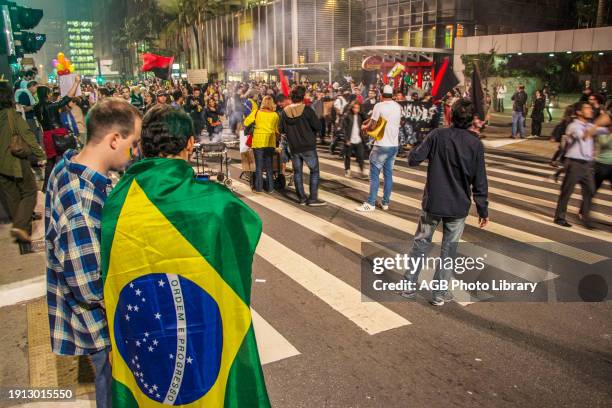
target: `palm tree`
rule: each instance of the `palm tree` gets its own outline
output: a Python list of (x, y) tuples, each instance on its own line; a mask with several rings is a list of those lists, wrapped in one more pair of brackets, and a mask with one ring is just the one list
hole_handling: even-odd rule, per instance
[(605, 19), (606, 9), (606, 0), (599, 0), (598, 3), (597, 12), (596, 23), (596, 27), (601, 27), (605, 25), (606, 23)]

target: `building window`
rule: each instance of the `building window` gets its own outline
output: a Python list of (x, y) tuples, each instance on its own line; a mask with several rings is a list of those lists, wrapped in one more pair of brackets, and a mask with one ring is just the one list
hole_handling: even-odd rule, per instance
[(464, 35), (464, 25), (462, 24), (457, 24), (457, 33), (456, 37), (463, 37)]
[(454, 26), (452, 25), (446, 25), (445, 29), (444, 46), (444, 47), (448, 49), (452, 49), (453, 47), (453, 36)]
[(410, 46), (413, 47), (422, 47), (423, 34), (424, 33), (420, 30), (416, 31), (412, 31), (411, 33), (410, 42)]
[(399, 44), (406, 47), (410, 46), (410, 33), (409, 29), (404, 29), (400, 31), (399, 40), (401, 43)]
[(425, 28), (424, 26), (423, 37), (423, 47), (429, 48), (433, 48), (435, 45), (435, 36), (436, 30), (435, 26), (426, 26)]

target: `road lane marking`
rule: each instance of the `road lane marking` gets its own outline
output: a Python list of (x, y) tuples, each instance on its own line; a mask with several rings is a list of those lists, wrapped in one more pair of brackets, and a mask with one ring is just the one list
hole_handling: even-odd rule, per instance
[[(600, 262), (609, 259), (605, 256), (584, 250), (540, 236), (497, 223), (492, 222), (487, 226), (486, 231), (529, 245), (537, 247), (553, 253), (573, 259), (583, 263), (592, 264)], [(325, 174), (325, 179), (341, 182), (351, 187), (367, 193), (369, 190), (369, 186), (363, 183), (353, 180), (337, 176), (331, 173), (321, 172), (321, 174)], [(421, 201), (397, 192), (393, 192), (392, 197), (393, 201), (421, 210), (422, 206)], [(466, 223), (474, 227), (478, 227), (478, 218), (470, 215), (466, 218)], [(379, 191), (378, 197), (382, 197), (382, 191)]]
[[(493, 187), (489, 184), (488, 191), (505, 196), (515, 195), (520, 199), (527, 202), (536, 201), (540, 203), (545, 201), (547, 206), (551, 208), (556, 208), (557, 203), (540, 198), (525, 195), (521, 193), (518, 193), (498, 187)], [(536, 186), (531, 186), (525, 183), (515, 181), (493, 176), (487, 174), (487, 179), (489, 180), (507, 184), (531, 190), (550, 194), (554, 196), (559, 194), (559, 190)], [(423, 177), (427, 177), (427, 170), (421, 169), (414, 167), (395, 166), (394, 170), (402, 173), (415, 175)], [(594, 199), (591, 201), (595, 204), (612, 207), (612, 201), (606, 200)], [(319, 158), (328, 164), (344, 168), (343, 163), (338, 163), (334, 160), (323, 158)], [(600, 212), (591, 211), (591, 215), (605, 220), (610, 217)], [(580, 194), (573, 193), (571, 197), (580, 200), (581, 198)], [(577, 207), (568, 206), (568, 209), (573, 208), (577, 210)], [(369, 165), (366, 165), (367, 170), (369, 173)]]
[[(485, 252), (487, 255), (487, 264), (502, 270), (507, 273), (528, 281), (536, 283), (556, 278), (558, 275), (522, 261), (513, 258), (489, 249), (470, 243), (475, 251), (482, 251), (476, 256), (482, 256)], [(360, 212), (355, 209), (359, 203), (354, 201), (320, 189), (319, 194), (320, 198), (332, 204), (359, 215), (370, 218), (378, 222), (400, 231), (412, 234), (417, 230), (417, 223), (409, 221), (389, 213), (377, 210), (372, 213), (364, 213)], [(442, 238), (442, 232), (436, 231), (431, 239), (435, 242), (441, 242)], [(468, 247), (464, 248), (460, 245), (459, 250), (460, 254), (468, 251)], [(322, 175), (331, 176), (321, 171)], [(459, 242), (469, 243), (463, 239)]]
[(261, 364), (264, 365), (295, 356), (301, 353), (270, 324), (253, 309), (251, 307), (252, 320), (260, 358)]
[(341, 314), (370, 335), (412, 324), (407, 320), (379, 303), (367, 299), (361, 292), (294, 251), (286, 247), (263, 232), (256, 251), (257, 255), (261, 257)]
[(7, 284), (0, 286), (0, 307), (9, 306), (35, 299), (46, 295), (46, 280), (44, 275), (37, 277)]

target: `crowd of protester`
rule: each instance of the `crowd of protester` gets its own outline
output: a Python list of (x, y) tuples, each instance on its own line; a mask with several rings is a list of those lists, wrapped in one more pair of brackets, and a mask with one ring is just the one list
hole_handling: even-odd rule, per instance
[[(228, 132), (243, 139), (252, 150), (255, 163), (252, 187), (254, 192), (274, 194), (274, 159), (280, 161), (279, 172), (291, 161), (296, 200), (300, 205), (321, 206), (326, 204), (319, 196), (320, 175), (318, 153), (323, 145), (332, 154), (338, 153), (344, 161), (344, 176), (370, 180), (369, 196), (356, 210), (366, 212), (390, 209), (393, 186), (393, 168), (397, 157), (407, 157), (410, 167), (429, 161), (421, 213), (411, 252), (414, 257), (427, 253), (436, 227), (443, 224), (442, 252), (454, 257), (472, 201), (476, 204), (480, 227), (488, 225), (488, 191), (481, 129), (486, 125), (489, 109), (504, 111), (505, 86), (494, 89), (495, 100), (486, 97), (485, 120), (479, 119), (474, 103), (457, 89), (451, 90), (438, 102), (426, 91), (398, 89), (379, 83), (368, 86), (348, 80), (330, 83), (324, 81), (283, 84), (262, 81), (228, 82), (214, 81), (198, 86), (182, 81), (145, 80), (133, 83), (97, 85), (78, 77), (63, 96), (55, 86), (37, 83), (35, 72), (27, 72), (14, 84), (0, 83), (0, 196), (13, 222), (11, 233), (18, 242), (31, 242), (32, 222), (36, 218), (37, 180), (46, 194), (45, 227), (48, 270), (49, 308), (53, 351), (61, 355), (91, 354), (96, 370), (96, 398), (101, 406), (107, 406), (110, 387), (109, 342), (99, 275), (100, 215), (108, 192), (109, 171), (122, 171), (144, 151), (146, 156), (189, 160), (196, 143), (220, 142)], [(552, 161), (564, 176), (554, 222), (569, 228), (566, 218), (567, 204), (576, 184), (581, 184), (583, 199), (580, 215), (585, 226), (592, 228), (589, 213), (593, 195), (605, 180), (612, 181), (612, 142), (609, 112), (599, 95), (586, 90), (581, 100), (567, 109), (552, 138), (561, 144)], [(437, 103), (442, 114), (430, 129), (407, 132), (400, 102)], [(512, 137), (524, 137), (524, 120), (528, 99), (523, 86), (519, 86), (512, 97)], [(547, 90), (537, 91), (532, 102), (532, 133), (539, 136), (547, 107)], [(439, 306), (450, 300), (449, 291), (434, 291), (432, 304)], [(436, 278), (449, 280), (453, 271), (437, 269)], [(72, 325), (75, 304), (84, 324)], [(304, 186), (304, 165), (309, 168), (308, 193)], [(384, 178), (382, 200), (378, 200), (381, 172)], [(401, 294), (409, 299), (417, 293), (410, 289)], [(416, 283), (418, 272), (405, 278)], [(358, 172), (350, 170), (354, 156)], [(370, 174), (364, 169), (367, 156)]]

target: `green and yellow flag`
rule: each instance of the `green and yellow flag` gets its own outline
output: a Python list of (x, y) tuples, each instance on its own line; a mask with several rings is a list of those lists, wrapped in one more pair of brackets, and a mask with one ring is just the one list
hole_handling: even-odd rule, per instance
[(253, 257), (261, 232), (261, 219), (226, 188), (216, 183), (194, 180), (192, 168), (184, 161), (176, 159), (154, 158), (144, 160), (132, 166), (109, 196), (104, 208), (102, 223), (102, 268), (105, 300), (112, 345), (113, 403), (114, 408), (175, 406), (190, 407), (270, 407), (257, 349), (250, 312), (251, 270)]

